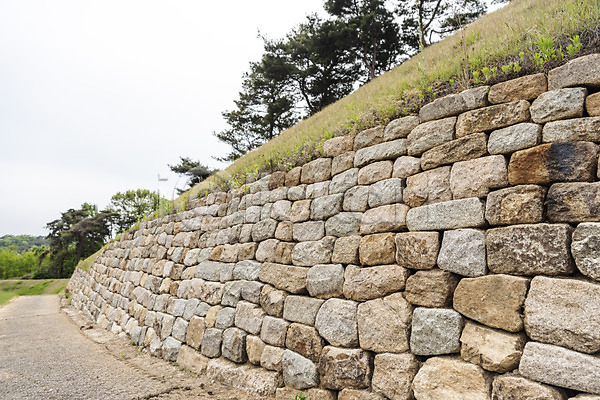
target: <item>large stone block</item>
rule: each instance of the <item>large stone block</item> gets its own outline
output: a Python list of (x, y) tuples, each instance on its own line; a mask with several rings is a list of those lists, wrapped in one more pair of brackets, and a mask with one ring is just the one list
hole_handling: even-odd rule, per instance
[(504, 375), (495, 377), (492, 386), (492, 398), (495, 400), (566, 400), (566, 395), (562, 390), (546, 385), (535, 382), (517, 375)]
[(434, 269), (435, 270), (418, 271), (407, 279), (404, 295), (407, 301), (412, 304), (427, 307), (445, 307), (450, 305), (454, 291), (458, 283), (458, 278), (450, 272)]
[(401, 293), (396, 293), (385, 297), (367, 301), (358, 305), (357, 319), (358, 323), (359, 342), (362, 349), (369, 350), (379, 353), (384, 352), (401, 353), (409, 350), (409, 331), (412, 312), (413, 308), (404, 298)]
[(519, 373), (527, 378), (552, 385), (600, 395), (600, 358), (566, 349), (558, 346), (533, 342), (528, 342), (525, 347), (519, 367)]
[(364, 265), (382, 265), (395, 263), (395, 254), (394, 233), (382, 233), (373, 235), (363, 236), (360, 241), (359, 252), (360, 261)]
[(207, 364), (206, 377), (210, 380), (218, 381), (228, 386), (241, 390), (255, 394), (259, 396), (273, 397), (278, 386), (282, 385), (280, 372), (271, 371), (248, 365), (239, 365), (223, 359), (211, 360)]
[(507, 166), (504, 157), (500, 155), (496, 155), (465, 161), (458, 162), (453, 165), (450, 178), (450, 187), (454, 199), (473, 197), (484, 197), (489, 193), (490, 189), (496, 189), (508, 186)]
[(533, 279), (525, 304), (525, 329), (529, 337), (534, 340), (557, 345), (586, 353), (595, 353), (600, 351), (600, 292), (600, 285), (572, 279), (560, 279), (538, 276)]
[(318, 386), (319, 382), (319, 376), (317, 366), (310, 360), (290, 350), (285, 350), (282, 358), (283, 376), (285, 384), (296, 389), (303, 389)]
[(325, 223), (322, 221), (306, 221), (308, 222), (297, 223), (293, 225), (293, 232), (292, 234), (293, 240), (300, 242), (309, 241), (313, 241), (322, 239), (325, 235)]
[(461, 356), (463, 360), (476, 364), (487, 370), (500, 373), (504, 373), (517, 368), (527, 339), (524, 334), (513, 334), (493, 329), (470, 322), (467, 322), (463, 330), (460, 340), (462, 344), (461, 351)]
[(384, 126), (377, 126), (372, 128), (364, 130), (358, 133), (354, 139), (354, 150), (358, 150), (381, 143), (383, 140)]
[(412, 156), (418, 156), (426, 151), (444, 143), (451, 141), (454, 137), (454, 132), (456, 121), (456, 117), (451, 117), (440, 120), (423, 123), (412, 130), (407, 139), (408, 154)]
[(327, 264), (331, 262), (331, 256), (332, 256), (335, 238), (327, 236), (320, 240), (316, 241), (301, 242), (295, 245), (292, 254), (292, 261), (295, 265), (304, 266), (312, 266), (318, 264)]
[(486, 219), (490, 225), (502, 225), (525, 224), (542, 222), (544, 215), (544, 202), (547, 189), (545, 187), (536, 185), (520, 185), (491, 192), (487, 197), (485, 215)]
[(491, 87), (487, 97), (490, 103), (495, 104), (504, 103), (519, 100), (532, 100), (536, 98), (547, 90), (547, 80), (545, 74), (540, 73), (517, 78), (496, 84)]
[(352, 212), (340, 212), (327, 220), (325, 226), (325, 232), (327, 236), (332, 236), (341, 237), (353, 235), (357, 235), (360, 230), (362, 215), (362, 213)]
[[(312, 388), (310, 389), (306, 389), (301, 392), (307, 399), (314, 400), (336, 400), (336, 392), (328, 390), (316, 388)], [(275, 400), (287, 400), (294, 399), (301, 393), (296, 389), (288, 387), (280, 387), (282, 388), (277, 388)]]
[(573, 86), (583, 86), (600, 87), (600, 54), (591, 54), (586, 56), (580, 57), (570, 61), (564, 65), (551, 70), (548, 74), (548, 89), (551, 90)]
[(423, 205), (452, 200), (452, 193), (450, 189), (450, 177), (451, 167), (447, 166), (430, 170), (410, 176), (406, 180), (406, 188), (403, 195), (404, 201), (409, 207), (417, 207)]
[(331, 346), (326, 346), (323, 351), (318, 368), (320, 376), (320, 380), (322, 388), (338, 390), (346, 388), (369, 388), (371, 381), (373, 357), (369, 352), (359, 349), (344, 349)]
[(291, 208), (290, 213), (290, 222), (301, 222), (306, 221), (310, 219), (310, 207), (312, 200), (300, 200), (298, 201), (294, 201)]
[(278, 290), (273, 287), (269, 285), (264, 285), (261, 291), (259, 300), (262, 309), (269, 315), (277, 317), (283, 316), (284, 302), (288, 294), (282, 290)]
[(261, 356), (260, 365), (263, 368), (268, 369), (266, 370), (282, 371), (283, 367), (282, 364), (282, 360), (285, 349), (278, 347), (266, 345), (263, 352)]
[(357, 185), (359, 168), (352, 168), (338, 174), (333, 177), (329, 186), (329, 194), (343, 193), (352, 187)]
[(457, 115), (473, 109), (483, 107), (487, 105), (487, 101), (489, 86), (481, 86), (475, 88), (469, 89), (457, 94), (451, 94), (435, 100), (432, 102), (421, 107), (419, 114), (422, 121), (428, 121), (450, 116)]
[(420, 123), (420, 117), (411, 115), (393, 120), (385, 127), (383, 139), (384, 141), (388, 141), (400, 138), (406, 138), (411, 131)]
[(285, 344), (285, 340), (288, 327), (290, 323), (282, 319), (269, 316), (265, 316), (263, 320), (262, 329), (261, 327), (260, 336), (261, 340), (270, 345), (283, 347)]
[(409, 272), (406, 268), (393, 264), (391, 265), (383, 265), (379, 266), (362, 268), (354, 265), (348, 265), (345, 270), (343, 291), (346, 298), (361, 301), (378, 298), (403, 289)]
[(462, 137), (477, 132), (488, 131), (497, 129), (527, 121), (530, 117), (529, 109), (530, 105), (528, 101), (524, 100), (519, 100), (513, 102), (495, 105), (466, 112), (458, 116), (456, 127), (456, 137)]
[(593, 181), (595, 177), (598, 155), (598, 146), (590, 142), (558, 142), (556, 143), (544, 144), (514, 153), (510, 159), (508, 171), (509, 183), (513, 185), (524, 184), (546, 184), (563, 181)]
[(306, 287), (311, 296), (319, 298), (327, 298), (340, 296), (343, 292), (344, 278), (344, 267), (340, 264), (324, 264), (320, 265), (315, 265), (308, 270)]
[(571, 252), (574, 258), (576, 266), (582, 274), (600, 282), (600, 223), (583, 223), (578, 225), (573, 234), (571, 246)]
[(328, 181), (331, 177), (331, 158), (318, 158), (302, 166), (300, 182), (304, 184), (308, 184), (317, 182)]
[(360, 234), (366, 234), (404, 230), (406, 229), (406, 215), (409, 209), (409, 207), (404, 204), (389, 204), (368, 210), (362, 215), (360, 229)]
[(363, 148), (356, 151), (354, 162), (354, 166), (359, 168), (374, 162), (383, 160), (394, 159), (407, 153), (406, 139), (397, 139), (391, 141), (371, 146), (372, 147)]
[(464, 322), (462, 316), (457, 312), (451, 309), (429, 308), (416, 308), (413, 314), (410, 338), (410, 349), (413, 354), (427, 356), (457, 353), (460, 351), (460, 337)]
[(379, 394), (366, 390), (350, 389), (346, 388), (339, 392), (338, 396), (338, 400), (385, 400), (385, 397)]
[(374, 368), (372, 382), (372, 390), (385, 396), (386, 398), (394, 400), (411, 400), (413, 397), (413, 391), (411, 385), (419, 368), (419, 361), (410, 353), (397, 354), (387, 353), (376, 354), (374, 361)]
[(585, 105), (586, 110), (589, 116), (593, 117), (600, 116), (600, 95), (599, 93), (595, 93), (590, 95), (586, 98)]
[(420, 164), (420, 159), (416, 157), (408, 156), (400, 156), (394, 163), (392, 177), (395, 178), (406, 178), (417, 173), (421, 171)]
[(432, 204), (410, 209), (407, 214), (407, 226), (410, 231), (446, 230), (473, 227), (481, 227), (485, 225), (484, 211), (485, 203), (481, 200), (477, 198), (468, 198)]
[(487, 137), (485, 133), (474, 133), (467, 136), (462, 137), (443, 144), (426, 151), (421, 157), (421, 168), (424, 170), (435, 168), (439, 166), (451, 164), (456, 162), (479, 158), (487, 153)]
[(341, 192), (337, 194), (333, 194), (317, 198), (311, 202), (311, 218), (321, 220), (326, 219), (338, 213), (342, 210), (342, 205), (344, 196)]
[(332, 258), (332, 263), (349, 264), (358, 264), (359, 262), (358, 250), (359, 248), (361, 237), (359, 236), (348, 236), (346, 237), (342, 237), (337, 239), (335, 243)]
[(221, 356), (221, 350), (222, 336), (223, 332), (221, 329), (213, 328), (209, 328), (205, 330), (202, 340), (201, 349), (202, 355), (213, 358)]
[(357, 186), (348, 190), (344, 195), (343, 208), (344, 211), (362, 212), (368, 210), (368, 202), (369, 186)]
[(548, 217), (552, 222), (581, 222), (600, 221), (600, 213), (598, 212), (600, 208), (600, 181), (593, 183), (557, 183), (552, 185), (549, 190), (547, 199)]
[(329, 299), (320, 308), (316, 318), (315, 325), (320, 335), (332, 345), (342, 347), (354, 347), (358, 345), (357, 312), (357, 303), (351, 300)]
[(403, 193), (402, 182), (401, 178), (392, 178), (386, 180), (380, 181), (370, 186), (368, 202), (369, 207), (374, 208), (384, 205), (401, 202)]
[(392, 161), (380, 161), (368, 165), (364, 167), (359, 170), (358, 181), (358, 185), (369, 185), (378, 181), (390, 178), (393, 170), (393, 165)]
[(515, 225), (506, 227), (490, 229), (486, 232), (486, 242), (488, 267), (493, 273), (523, 275), (535, 275), (539, 274), (552, 275), (571, 274), (574, 270), (574, 264), (569, 252), (572, 228), (565, 224), (534, 224), (530, 225)]
[(247, 333), (240, 329), (231, 327), (227, 329), (223, 332), (222, 351), (222, 355), (226, 358), (237, 363), (243, 363), (247, 361), (246, 344), (246, 339)]
[(542, 136), (542, 129), (541, 125), (530, 123), (522, 123), (497, 130), (490, 133), (488, 140), (488, 152), (491, 154), (508, 154), (520, 150), (532, 147), (540, 144)]
[(314, 325), (317, 314), (324, 301), (324, 300), (303, 296), (295, 296), (291, 295), (286, 297), (283, 312), (283, 317), (287, 320), (295, 322), (299, 322), (308, 325)]
[(188, 346), (182, 345), (179, 350), (176, 361), (178, 365), (191, 371), (197, 374), (202, 374), (205, 372), (207, 364), (209, 360), (208, 358), (203, 356), (198, 352), (192, 348)]
[(286, 347), (291, 350), (298, 353), (314, 362), (318, 362), (321, 356), (321, 354), (325, 345), (325, 342), (314, 327), (298, 323), (293, 323), (289, 326), (286, 338)]
[(331, 158), (347, 152), (352, 151), (353, 145), (353, 141), (351, 136), (347, 135), (335, 137), (324, 142), (323, 147), (323, 156)]
[(262, 356), (262, 354), (266, 345), (259, 337), (251, 335), (246, 336), (246, 351), (248, 358), (249, 362), (255, 365), (260, 365), (260, 361)]
[(186, 334), (186, 343), (190, 346), (197, 350), (199, 349), (201, 345), (204, 332), (206, 328), (204, 322), (204, 318), (193, 316), (189, 323), (188, 328)]
[(416, 269), (420, 270), (433, 268), (437, 262), (437, 260), (440, 244), (438, 232), (406, 232), (395, 235), (396, 253), (396, 260), (398, 264), (407, 268)]
[(485, 275), (487, 272), (487, 268), (485, 246), (485, 235), (483, 231), (472, 229), (459, 229), (444, 232), (442, 243), (437, 262), (440, 269), (458, 274), (459, 275), (472, 277)]
[(260, 333), (265, 313), (260, 307), (252, 303), (242, 301), (237, 304), (235, 318), (235, 326), (244, 330), (251, 334), (256, 335)]
[(531, 104), (530, 111), (532, 120), (536, 123), (544, 123), (556, 120), (579, 117), (583, 116), (584, 104), (585, 98), (587, 94), (587, 89), (583, 88), (566, 88), (554, 90), (542, 94)]
[[(302, 293), (306, 291), (306, 279), (308, 268), (295, 266), (271, 263), (264, 263), (259, 273), (259, 279), (263, 282), (268, 283), (279, 289), (294, 293)], [(314, 242), (305, 242), (309, 244)]]
[(543, 132), (543, 142), (570, 142), (579, 141), (600, 142), (600, 117), (588, 117), (586, 118), (580, 118), (550, 122), (544, 125)]
[(499, 328), (511, 332), (518, 332), (523, 329), (523, 322), (521, 313), (529, 283), (529, 279), (507, 275), (489, 275), (475, 278), (465, 278), (460, 281), (454, 293), (454, 309), (469, 318), (494, 328)]
[(344, 153), (333, 158), (332, 163), (332, 177), (354, 167), (354, 162), (355, 152), (351, 151), (351, 152)]

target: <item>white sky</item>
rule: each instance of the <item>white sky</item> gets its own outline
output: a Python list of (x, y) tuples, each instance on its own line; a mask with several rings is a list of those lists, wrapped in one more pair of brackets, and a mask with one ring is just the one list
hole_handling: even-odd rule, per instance
[[(283, 36), (308, 13), (322, 11), (323, 0), (284, 1), (280, 0), (227, 1), (77, 0), (0, 0), (0, 234), (47, 235), (45, 224), (59, 217), (61, 212), (78, 207), (85, 201), (105, 207), (115, 192), (141, 188), (157, 190), (170, 199), (178, 178), (166, 165), (178, 163), (180, 156), (187, 156), (214, 167), (224, 167), (210, 157), (225, 155), (230, 149), (211, 134), (226, 127), (220, 112), (231, 109), (241, 87), (241, 74), (262, 54), (262, 41), (256, 37), (258, 30), (272, 38)], [(159, 184), (156, 177), (159, 173), (170, 180)], [(183, 177), (178, 186), (185, 186)]]

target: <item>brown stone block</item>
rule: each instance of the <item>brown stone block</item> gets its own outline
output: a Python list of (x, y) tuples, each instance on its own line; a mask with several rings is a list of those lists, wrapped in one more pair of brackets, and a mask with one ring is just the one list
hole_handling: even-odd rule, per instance
[(476, 132), (488, 131), (497, 129), (529, 120), (530, 116), (529, 110), (530, 104), (525, 99), (508, 103), (495, 105), (466, 112), (458, 116), (456, 127), (456, 137), (460, 138)]
[(408, 270), (398, 265), (393, 264), (391, 265), (383, 265), (363, 268), (353, 265), (347, 266), (345, 271), (343, 291), (346, 298), (361, 301), (378, 298), (403, 289), (409, 274)]
[(452, 200), (452, 193), (450, 190), (450, 175), (451, 167), (447, 166), (430, 170), (410, 176), (406, 180), (406, 188), (403, 193), (404, 203), (410, 207), (416, 207), (427, 204)]
[(313, 361), (318, 362), (321, 356), (325, 343), (322, 337), (318, 333), (316, 328), (298, 323), (292, 323), (288, 329), (286, 337), (286, 347), (291, 350), (296, 352)]
[(591, 54), (586, 56), (580, 57), (570, 61), (564, 65), (554, 69), (548, 73), (548, 89), (551, 90), (574, 86), (583, 86), (600, 87), (600, 54)]
[(328, 346), (324, 348), (318, 367), (322, 388), (339, 390), (345, 388), (368, 388), (371, 382), (373, 357), (371, 353), (360, 349), (345, 349)]
[(302, 171), (302, 167), (295, 167), (286, 173), (285, 181), (285, 185), (289, 187), (292, 186), (296, 186), (300, 184), (300, 179)]
[(307, 184), (325, 181), (331, 179), (331, 158), (319, 158), (306, 164), (302, 167), (301, 180), (300, 178), (301, 183), (305, 183)]
[(284, 186), (285, 184), (286, 173), (282, 171), (276, 171), (271, 174), (269, 180), (268, 186), (269, 190), (271, 190)]
[(538, 74), (530, 75), (499, 83), (491, 87), (487, 97), (490, 103), (495, 104), (504, 103), (519, 100), (532, 100), (534, 99), (547, 90), (547, 80), (545, 74), (541, 73)]
[(324, 142), (323, 147), (323, 157), (335, 157), (347, 152), (352, 151), (353, 145), (353, 140), (351, 136), (345, 135), (347, 136), (341, 136), (335, 137)]
[(589, 116), (593, 117), (596, 116), (600, 116), (600, 92), (589, 95), (586, 99), (585, 104), (585, 106), (586, 110)]
[(398, 233), (395, 238), (396, 250), (396, 262), (403, 267), (420, 270), (433, 268), (437, 262), (437, 258), (440, 246), (439, 236), (439, 232), (406, 232), (404, 233)]
[(531, 185), (521, 185), (491, 192), (487, 197), (485, 216), (490, 225), (506, 225), (536, 223), (543, 221), (544, 211), (544, 202), (547, 189), (543, 186)]
[(452, 300), (453, 294), (459, 280), (457, 276), (449, 272), (437, 269), (433, 270), (419, 271), (409, 277), (406, 282), (406, 287), (404, 295), (407, 301), (415, 305), (426, 307), (445, 307), (449, 306)]
[(425, 152), (421, 158), (421, 166), (423, 170), (428, 170), (439, 166), (451, 164), (456, 162), (479, 158), (487, 153), (487, 136), (483, 133), (475, 133), (473, 134), (456, 139), (433, 148)]
[(355, 151), (360, 149), (378, 144), (383, 141), (384, 127), (382, 126), (379, 126), (362, 131), (355, 136), (354, 141), (354, 149)]
[(382, 233), (362, 237), (359, 248), (359, 257), (362, 265), (383, 265), (395, 263), (395, 254), (394, 233)]
[(548, 192), (547, 204), (548, 208), (548, 217), (551, 222), (591, 222), (600, 221), (600, 181), (593, 183), (557, 183), (552, 185)]

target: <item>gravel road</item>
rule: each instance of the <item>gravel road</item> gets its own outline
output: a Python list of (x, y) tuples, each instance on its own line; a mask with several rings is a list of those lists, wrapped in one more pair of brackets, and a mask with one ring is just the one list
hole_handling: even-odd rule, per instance
[(164, 361), (139, 352), (124, 339), (88, 324), (82, 316), (70, 306), (61, 311), (59, 297), (55, 295), (19, 297), (0, 309), (0, 400), (41, 399), (145, 399), (149, 400), (210, 399), (226, 400), (236, 398), (240, 399), (249, 398), (246, 394), (237, 392), (181, 369)]

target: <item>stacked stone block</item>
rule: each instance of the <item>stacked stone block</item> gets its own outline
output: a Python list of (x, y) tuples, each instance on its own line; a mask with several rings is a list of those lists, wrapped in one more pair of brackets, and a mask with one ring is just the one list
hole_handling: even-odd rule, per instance
[(127, 337), (153, 354), (257, 393), (288, 400), (302, 390), (312, 399), (535, 399), (600, 398), (600, 185), (598, 172), (600, 56), (595, 54), (576, 59), (546, 75), (539, 74), (440, 98), (422, 108), (418, 116), (408, 116), (351, 136), (337, 137), (324, 142), (322, 157), (287, 172), (277, 172), (230, 191), (214, 193), (195, 201), (190, 210), (145, 222), (108, 246), (89, 271), (76, 271), (70, 284), (74, 305), (106, 329)]

